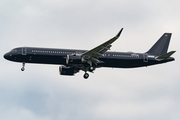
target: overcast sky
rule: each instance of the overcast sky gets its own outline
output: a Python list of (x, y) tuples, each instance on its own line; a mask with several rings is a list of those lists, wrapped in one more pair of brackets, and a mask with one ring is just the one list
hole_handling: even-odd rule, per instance
[[(180, 40), (180, 6), (180, 1), (176, 0), (151, 0), (149, 1), (141, 0), (52, 0), (0, 0), (0, 53), (1, 57), (0, 62), (0, 120), (103, 120), (173, 120), (180, 120), (180, 73), (179, 75), (180, 67)], [(58, 65), (48, 65), (26, 64), (26, 70), (21, 72), (21, 63), (16, 63), (8, 61), (3, 58), (4, 54), (13, 48), (22, 46), (37, 47), (83, 49), (89, 50), (111, 38), (118, 33), (121, 28), (125, 28), (118, 40), (114, 42), (111, 50), (125, 52), (132, 51), (141, 53), (145, 52), (160, 38), (163, 33), (168, 32), (172, 33), (171, 44), (170, 42), (169, 51), (174, 50), (178, 51), (173, 56), (176, 60), (172, 62), (155, 66), (131, 69), (118, 69), (104, 68), (96, 69), (94, 74), (90, 73), (88, 80), (84, 80), (82, 71), (73, 77), (59, 76)]]

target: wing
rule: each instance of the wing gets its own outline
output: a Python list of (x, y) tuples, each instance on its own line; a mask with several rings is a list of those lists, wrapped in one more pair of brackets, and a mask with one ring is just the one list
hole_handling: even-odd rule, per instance
[(123, 29), (123, 27), (116, 36), (102, 44), (86, 52), (81, 55), (84, 59), (86, 59), (89, 64), (92, 65), (92, 62), (96, 64), (97, 64), (98, 61), (99, 63), (99, 57), (103, 56), (104, 53), (108, 50), (109, 50), (112, 45), (111, 45), (114, 41), (118, 39)]

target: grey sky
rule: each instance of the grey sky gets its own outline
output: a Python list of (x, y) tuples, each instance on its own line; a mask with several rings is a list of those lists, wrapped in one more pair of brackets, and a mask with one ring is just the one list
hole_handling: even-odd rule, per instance
[[(161, 119), (168, 120), (176, 120), (180, 119), (180, 97), (179, 93), (180, 77), (179, 73), (180, 69), (179, 41), (180, 37), (179, 31), (180, 23), (179, 6), (180, 2), (176, 0), (153, 0), (149, 1), (139, 0), (103, 0), (68, 0), (64, 1), (60, 0), (18, 0), (14, 1), (10, 0), (0, 1), (0, 46), (1, 50), (0, 69), (0, 119), (5, 120), (58, 120), (97, 120), (101, 119), (106, 120), (117, 120), (121, 119), (132, 120), (157, 120)], [(51, 65), (26, 64), (26, 72), (20, 72), (21, 64), (7, 61), (3, 58), (3, 54), (9, 51), (13, 48), (22, 46), (62, 48), (91, 49), (96, 46), (113, 37), (123, 27), (124, 29), (122, 34), (118, 40), (113, 44), (112, 51), (123, 51), (146, 52), (159, 38), (165, 32), (169, 32), (173, 33), (170, 45), (168, 50), (178, 50), (173, 56), (176, 60), (170, 63), (145, 68), (129, 69), (117, 69), (101, 68), (96, 70), (94, 74), (90, 74), (89, 80), (84, 80), (82, 76), (83, 72), (78, 73), (75, 77), (60, 76), (58, 70), (59, 66)]]

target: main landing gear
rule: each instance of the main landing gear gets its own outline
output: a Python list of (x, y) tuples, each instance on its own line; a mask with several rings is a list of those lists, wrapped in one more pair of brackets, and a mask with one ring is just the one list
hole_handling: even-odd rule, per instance
[(92, 72), (96, 69), (95, 68), (91, 66), (90, 68), (89, 66), (89, 71)]
[(22, 63), (23, 68), (22, 66), (21, 71), (24, 71), (25, 69), (25, 63)]
[(84, 77), (86, 80), (89, 76), (89, 74), (85, 72)]
[(85, 73), (83, 77), (85, 78), (83, 79), (87, 79), (89, 76), (90, 75), (86, 72), (88, 71), (93, 73), (93, 72), (95, 69), (95, 67), (91, 66), (89, 67), (87, 67), (84, 69)]

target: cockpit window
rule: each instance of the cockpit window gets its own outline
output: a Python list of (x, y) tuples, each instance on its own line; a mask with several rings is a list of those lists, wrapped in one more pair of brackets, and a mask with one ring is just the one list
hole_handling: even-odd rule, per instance
[(18, 52), (16, 51), (18, 50), (15, 49), (11, 50), (11, 52)]

